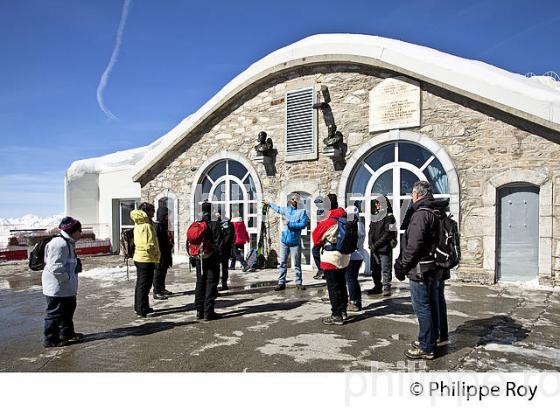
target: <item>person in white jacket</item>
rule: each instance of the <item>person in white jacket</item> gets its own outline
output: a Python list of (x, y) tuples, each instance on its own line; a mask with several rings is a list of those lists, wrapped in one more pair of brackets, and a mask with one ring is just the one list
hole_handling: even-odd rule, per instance
[(83, 334), (74, 332), (73, 316), (76, 309), (76, 298), (78, 287), (78, 261), (75, 250), (75, 242), (81, 237), (81, 222), (69, 216), (63, 218), (59, 226), (60, 235), (55, 237), (45, 246), (45, 265), (42, 275), (42, 283), (43, 293), (46, 297), (47, 304), (44, 331), (44, 339), (43, 346), (47, 348), (52, 347), (60, 347), (79, 340), (83, 338)]

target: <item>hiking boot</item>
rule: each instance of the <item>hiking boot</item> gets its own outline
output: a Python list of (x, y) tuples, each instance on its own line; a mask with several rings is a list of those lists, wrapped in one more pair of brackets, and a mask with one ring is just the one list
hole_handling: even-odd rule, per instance
[(279, 284), (273, 289), (276, 291), (278, 291), (285, 290), (286, 286), (285, 284)]
[(370, 289), (365, 292), (369, 295), (381, 295), (382, 293), (382, 288), (378, 287), (374, 287)]
[(313, 277), (313, 279), (317, 280), (324, 279), (324, 272), (322, 270), (318, 270), (316, 274)]
[(322, 323), (326, 325), (342, 325), (344, 324), (344, 320), (342, 316), (336, 316), (332, 315), (322, 319)]
[(157, 293), (153, 295), (153, 299), (156, 300), (166, 300), (169, 298), (162, 293)]
[(60, 341), (58, 342), (43, 342), (43, 347), (46, 348), (64, 347), (64, 346), (68, 345), (68, 342), (66, 341)]
[(143, 318), (146, 318), (148, 314), (150, 314), (154, 312), (154, 309), (152, 308), (148, 308), (148, 309), (142, 312), (136, 312), (137, 315)]
[[(416, 341), (411, 342), (411, 346), (415, 348), (420, 348), (420, 344), (419, 341), (415, 340)], [(438, 339), (436, 343), (437, 348), (438, 347), (442, 344), (444, 345), (448, 343), (447, 339), (444, 341), (440, 341), (440, 339)]]
[(411, 348), (405, 351), (404, 355), (410, 359), (416, 360), (420, 359), (429, 360), (433, 360), (435, 357), (435, 352), (428, 352), (422, 351), (420, 348), (414, 347)]
[(348, 303), (347, 306), (347, 311), (353, 312), (357, 312), (361, 310), (361, 308), (356, 304), (352, 303)]
[(205, 315), (203, 320), (206, 321), (210, 321), (217, 320), (222, 318), (222, 314), (219, 314), (215, 312), (212, 312)]
[(300, 284), (296, 284), (296, 289), (298, 290), (302, 290), (300, 291), (306, 290), (306, 287), (304, 285)]
[(69, 342), (77, 342), (82, 340), (83, 338), (84, 340), (84, 334), (82, 333), (78, 333), (74, 332), (68, 339), (65, 339)]
[(445, 345), (449, 344), (449, 340), (448, 337), (442, 338), (441, 337), (437, 339), (437, 344), (438, 346)]
[(382, 296), (385, 297), (390, 297), (392, 293), (390, 288), (386, 289), (385, 288), (382, 292)]

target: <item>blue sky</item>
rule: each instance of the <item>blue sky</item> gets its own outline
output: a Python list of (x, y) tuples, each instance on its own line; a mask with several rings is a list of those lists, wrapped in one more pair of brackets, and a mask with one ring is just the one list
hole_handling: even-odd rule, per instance
[(513, 72), (541, 74), (550, 70), (560, 73), (560, 2), (556, 1), (365, 1), (225, 1), (131, 0), (120, 48), (102, 93), (104, 106), (118, 118), (112, 119), (100, 109), (96, 95), (100, 80), (109, 63), (115, 44), (124, 1), (115, 0), (84, 1), (72, 0), (0, 0), (0, 217), (16, 217), (31, 212), (45, 217), (63, 211), (63, 175), (72, 161), (148, 144), (166, 132), (186, 116), (195, 111), (229, 81), (253, 62), (278, 48), (313, 34), (339, 32), (374, 34), (428, 46), (463, 57), (481, 60)]

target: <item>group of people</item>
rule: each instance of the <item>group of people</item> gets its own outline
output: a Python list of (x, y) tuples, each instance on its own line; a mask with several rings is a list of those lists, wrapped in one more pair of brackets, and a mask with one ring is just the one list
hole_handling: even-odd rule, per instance
[[(391, 297), (392, 269), (399, 281), (409, 277), (412, 306), (420, 324), (418, 338), (404, 354), (411, 359), (434, 359), (437, 345), (448, 341), (447, 315), (444, 292), (445, 280), (449, 278), (449, 270), (438, 268), (434, 261), (434, 250), (438, 240), (438, 222), (448, 209), (448, 200), (434, 199), (431, 185), (425, 181), (418, 181), (413, 186), (412, 205), (403, 224), (405, 231), (398, 258), (392, 267), (392, 252), (397, 243), (395, 221), (389, 200), (373, 200), (372, 207), (373, 218), (369, 227), (368, 244), (370, 252), (370, 264), (374, 287), (366, 293)], [(327, 195), (329, 208), (312, 233), (313, 243), (312, 254), (318, 269), (315, 279), (326, 278), (331, 314), (322, 320), (325, 325), (343, 325), (348, 317), (347, 311), (356, 312), (362, 309), (362, 294), (358, 274), (363, 261), (366, 232), (364, 224), (360, 220), (359, 209), (355, 204), (345, 209), (339, 207), (336, 194)], [(212, 212), (212, 203), (204, 202), (201, 206), (201, 216), (187, 230), (187, 249), (196, 268), (195, 306), (197, 320), (215, 320), (222, 316), (214, 311), (221, 271), (222, 289), (228, 290), (228, 270), (234, 268), (236, 261), (240, 262), (244, 272), (254, 270), (243, 257), (244, 245), (250, 240), (243, 219), (237, 216), (230, 220)], [(74, 243), (81, 237), (81, 222), (66, 216), (59, 225), (60, 234), (48, 243), (45, 250), (45, 266), (42, 276), (43, 292), (47, 299), (47, 314), (45, 320), (44, 347), (61, 346), (82, 339), (83, 335), (74, 331), (73, 316), (76, 306), (79, 266)], [(165, 286), (166, 272), (172, 265), (173, 241), (168, 230), (168, 209), (162, 206), (158, 209), (157, 218), (154, 223), (155, 206), (145, 202), (130, 213), (134, 223), (134, 261), (137, 271), (134, 305), (136, 314), (144, 318), (153, 311), (149, 303), (149, 292), (153, 285), (153, 299), (163, 300), (172, 294)], [(286, 290), (287, 262), (291, 253), (294, 257), (295, 289), (304, 291), (301, 266), (301, 231), (307, 227), (309, 218), (305, 210), (298, 206), (298, 197), (290, 197), (285, 208), (264, 200), (263, 204), (281, 215), (284, 227), (281, 234), (279, 276), (275, 291)]]
[[(404, 353), (409, 359), (431, 359), (435, 357), (437, 345), (448, 343), (447, 309), (444, 292), (445, 282), (450, 276), (449, 270), (438, 267), (435, 262), (434, 251), (438, 245), (440, 220), (445, 216), (449, 205), (449, 199), (434, 199), (431, 184), (425, 181), (419, 181), (414, 184), (412, 195), (412, 205), (405, 216), (402, 227), (405, 231), (398, 257), (392, 267), (393, 249), (397, 244), (397, 234), (396, 221), (388, 198), (372, 200), (372, 221), (369, 227), (368, 241), (373, 288), (366, 292), (371, 295), (391, 296), (392, 270), (400, 281), (409, 278), (412, 306), (419, 323), (418, 339)], [(313, 243), (312, 254), (316, 265), (319, 269), (314, 279), (326, 279), (332, 314), (322, 320), (325, 325), (343, 325), (348, 317), (348, 313), (362, 310), (362, 293), (358, 276), (365, 254), (365, 227), (359, 216), (360, 211), (356, 204), (344, 209), (339, 206), (336, 194), (328, 194), (327, 202), (330, 208), (312, 233)], [(308, 217), (304, 209), (298, 209), (296, 196), (288, 200), (287, 207), (282, 207), (263, 201), (282, 216), (284, 227), (281, 238), (280, 264), (278, 282), (275, 290), (280, 291), (286, 288), (286, 266), (289, 253), (294, 255), (295, 286), (299, 291), (304, 289), (301, 272), (301, 231), (307, 225)], [(353, 245), (340, 244), (348, 237), (354, 235)], [(354, 221), (354, 227), (347, 222)]]

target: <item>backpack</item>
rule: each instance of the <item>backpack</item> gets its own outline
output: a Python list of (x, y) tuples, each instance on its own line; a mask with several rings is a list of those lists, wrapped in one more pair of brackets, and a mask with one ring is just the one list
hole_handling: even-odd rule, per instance
[(129, 265), (128, 260), (134, 257), (135, 248), (134, 239), (134, 228), (130, 228), (122, 231), (120, 241), (120, 253), (124, 258), (126, 265), (127, 280), (129, 280)]
[(131, 227), (130, 229), (126, 229), (122, 231), (120, 241), (120, 253), (126, 260), (132, 258), (133, 258), (135, 250), (134, 237), (134, 231)]
[(258, 252), (257, 248), (251, 248), (248, 252), (246, 256), (246, 260), (248, 267), (252, 269), (256, 269), (258, 264)]
[(457, 266), (461, 260), (460, 239), (457, 224), (450, 216), (445, 215), (440, 219), (439, 230), (439, 241), (434, 253), (436, 264), (438, 266), (445, 269), (451, 269)]
[(459, 264), (461, 258), (460, 243), (460, 239), (457, 224), (452, 218), (452, 215), (443, 214), (443, 215), (427, 208), (419, 208), (431, 212), (439, 219), (438, 230), (438, 239), (434, 249), (434, 257), (436, 266), (445, 269), (451, 269), (455, 267)]
[(194, 257), (198, 257), (202, 259), (210, 256), (214, 252), (214, 248), (210, 242), (206, 238), (208, 234), (208, 230), (209, 228), (207, 222), (203, 221), (194, 221), (189, 227), (187, 231), (187, 250), (190, 256)]
[(40, 271), (44, 269), (45, 265), (45, 253), (47, 244), (55, 237), (60, 237), (64, 239), (69, 246), (70, 246), (67, 240), (61, 235), (54, 235), (47, 238), (42, 239), (36, 243), (29, 255), (29, 260), (28, 265), (31, 270), (36, 271)]
[(329, 251), (333, 251), (335, 250), (343, 254), (349, 255), (358, 249), (358, 219), (354, 217), (352, 221), (350, 221), (345, 217), (338, 218), (330, 218), (336, 221), (337, 225), (337, 234), (336, 243), (326, 243), (323, 250)]
[(227, 220), (221, 220), (220, 225), (219, 223), (220, 229), (221, 244), (219, 244), (220, 248), (223, 249), (227, 257), (229, 257), (231, 253), (231, 249), (235, 240), (235, 230), (231, 221), (226, 219)]

